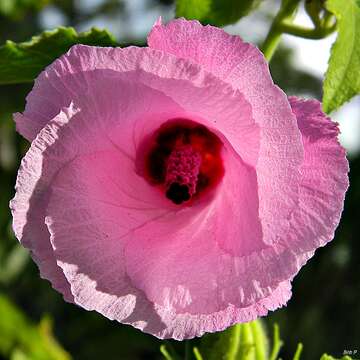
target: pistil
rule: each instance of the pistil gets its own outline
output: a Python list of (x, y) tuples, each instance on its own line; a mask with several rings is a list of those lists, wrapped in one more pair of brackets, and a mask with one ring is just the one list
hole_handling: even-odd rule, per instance
[(171, 153), (167, 160), (165, 181), (166, 191), (166, 197), (173, 201), (176, 204), (180, 204), (191, 199), (191, 197), (195, 194), (197, 182), (201, 164), (201, 156), (199, 152), (195, 151), (191, 145), (183, 145), (175, 148)]

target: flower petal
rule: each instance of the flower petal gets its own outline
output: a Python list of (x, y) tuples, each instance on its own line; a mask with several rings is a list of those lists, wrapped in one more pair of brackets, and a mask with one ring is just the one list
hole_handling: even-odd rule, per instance
[[(124, 187), (117, 175), (124, 167), (124, 163), (116, 158), (116, 153), (100, 153), (79, 157), (63, 168), (52, 184), (53, 193), (47, 211), (47, 221), (55, 254), (61, 267), (70, 283), (75, 302), (89, 310), (96, 310), (110, 318), (136, 326), (159, 337), (173, 337), (179, 339), (202, 335), (205, 331), (215, 331), (226, 327), (238, 321), (249, 321), (285, 303), (290, 296), (289, 284), (281, 284), (277, 289), (267, 289), (268, 296), (261, 292), (260, 299), (242, 299), (244, 307), (230, 305), (232, 301), (240, 304), (241, 290), (234, 283), (240, 284), (246, 274), (236, 274), (231, 256), (219, 252), (211, 234), (214, 228), (202, 222), (208, 211), (207, 207), (198, 210), (198, 216), (192, 208), (180, 211), (157, 209), (139, 199), (136, 208), (129, 208), (129, 201), (122, 203), (124, 199), (119, 190)], [(133, 267), (139, 271), (140, 279), (134, 274)], [(144, 286), (139, 282), (147, 275)], [(219, 279), (227, 283), (219, 285)], [(188, 235), (188, 230), (197, 232)], [(162, 293), (156, 295), (156, 289)]]
[[(238, 163), (227, 154), (226, 163), (228, 171), (221, 185), (217, 195), (208, 206), (198, 209), (185, 208), (175, 213), (170, 213), (165, 217), (153, 223), (146, 224), (134, 232), (134, 238), (126, 244), (125, 253), (127, 272), (136, 287), (142, 289), (150, 300), (159, 305), (166, 307), (179, 313), (206, 314), (223, 310), (230, 303), (243, 307), (256, 299), (262, 298), (268, 294), (250, 286), (244, 276), (247, 272), (246, 264), (237, 261), (237, 257), (257, 256), (256, 253), (268, 247), (263, 243), (258, 211), (257, 185), (254, 170)], [(258, 279), (258, 273), (252, 273), (253, 279)], [(219, 298), (215, 301), (208, 302), (212, 298)]]
[[(73, 98), (77, 105), (71, 104), (70, 108), (63, 108), (59, 115), (49, 122), (49, 126), (44, 128), (38, 135), (24, 159), (20, 168), (16, 188), (16, 194), (11, 204), (15, 234), (22, 244), (31, 250), (43, 277), (49, 279), (57, 290), (63, 293), (67, 300), (72, 301), (69, 285), (57, 265), (49, 239), (50, 235), (45, 224), (45, 212), (48, 205), (51, 193), (50, 186), (54, 177), (67, 163), (81, 154), (92, 153), (110, 148), (115, 149), (119, 156), (132, 162), (132, 168), (122, 176), (123, 184), (128, 180), (132, 193), (137, 193), (141, 188), (138, 183), (125, 176), (135, 175), (134, 166), (137, 142), (137, 138), (146, 127), (143, 123), (149, 122), (156, 126), (157, 121), (166, 121), (170, 115), (182, 114), (182, 110), (172, 101), (157, 91), (147, 88), (141, 84), (133, 85), (119, 81), (109, 82), (103, 79), (97, 73), (92, 80), (99, 85), (100, 93), (92, 93), (103, 106), (102, 116), (99, 116), (95, 108), (97, 103), (90, 100), (85, 105), (82, 97)], [(125, 85), (127, 90), (118, 102), (113, 101), (110, 94), (117, 94)], [(75, 120), (61, 133), (62, 141), (56, 141), (59, 136), (58, 129), (68, 123), (70, 119)], [(143, 186), (143, 196), (151, 196), (149, 189), (153, 191), (149, 186)], [(152, 194), (151, 200), (155, 203), (162, 199), (157, 194)], [(129, 107), (129, 103), (133, 103), (135, 110)], [(159, 114), (159, 102), (161, 102), (161, 110)], [(125, 120), (131, 122), (131, 125), (125, 123)], [(138, 110), (141, 115), (141, 119), (137, 119), (139, 115)], [(136, 125), (140, 128), (135, 131)]]
[[(259, 209), (265, 241), (269, 244), (276, 241), (278, 234), (289, 231), (289, 216), (297, 205), (298, 194), (297, 193), (300, 176), (298, 169), (303, 159), (303, 150), (300, 133), (286, 96), (278, 87), (274, 85), (269, 72), (268, 65), (261, 52), (254, 46), (243, 42), (239, 36), (231, 36), (221, 29), (211, 26), (203, 26), (197, 21), (188, 21), (184, 19), (176, 19), (165, 25), (156, 23), (148, 37), (148, 43), (150, 47), (193, 61), (220, 79), (230, 84), (235, 89), (240, 91), (251, 105), (252, 115), (261, 132), (259, 156), (256, 168), (258, 178), (260, 205)], [(236, 150), (242, 145), (234, 146), (234, 141), (230, 140)]]
[[(46, 222), (49, 228), (56, 258), (70, 284), (75, 302), (87, 309), (94, 309), (111, 318), (140, 327), (161, 337), (190, 337), (227, 326), (237, 321), (246, 321), (265, 314), (267, 310), (285, 303), (289, 295), (289, 291), (279, 293), (270, 288), (263, 290), (257, 289), (255, 281), (251, 290), (241, 289), (242, 284), (248, 284), (245, 265), (237, 266), (232, 257), (217, 247), (213, 230), (221, 235), (219, 227), (224, 225), (203, 219), (218, 207), (215, 202), (210, 209), (204, 205), (196, 209), (191, 208), (181, 211), (167, 210), (135, 197), (143, 194), (141, 184), (133, 184), (138, 179), (122, 179), (119, 174), (133, 173), (125, 165), (131, 161), (119, 157), (117, 151), (112, 150), (80, 155), (65, 165), (52, 181), (50, 201), (46, 211), (47, 215)], [(194, 298), (187, 308), (186, 297), (188, 289)], [(83, 123), (77, 119), (72, 126), (83, 128)], [(59, 139), (68, 139), (65, 126), (64, 133), (58, 135)], [(128, 196), (132, 184), (139, 191)], [(190, 318), (194, 323), (188, 323), (184, 329), (181, 323)], [(219, 297), (218, 301), (208, 302), (211, 297)], [(156, 290), (161, 291), (162, 298), (156, 296)], [(56, 149), (48, 149), (47, 157)], [(252, 191), (248, 188), (244, 188), (244, 193)], [(142, 277), (135, 276), (137, 269)], [(197, 271), (192, 273), (195, 262)], [(220, 323), (214, 323), (212, 319), (217, 319)], [(226, 314), (223, 319), (218, 313)], [(252, 290), (252, 298), (247, 294)], [(172, 272), (166, 272), (171, 266)], [(260, 258), (256, 263), (261, 264)]]
[[(259, 148), (259, 130), (252, 117), (251, 108), (240, 92), (236, 92), (224, 82), (203, 70), (199, 65), (153, 49), (132, 47), (124, 48), (102, 48), (79, 45), (75, 45), (64, 55), (58, 59), (41, 73), (37, 79), (33, 89), (27, 98), (27, 104), (23, 114), (16, 114), (15, 119), (19, 132), (29, 140), (33, 140), (38, 132), (59, 112), (61, 108), (66, 107), (76, 99), (80, 101), (87, 101), (87, 105), (95, 108), (101, 106), (101, 101), (108, 101), (105, 94), (99, 99), (93, 95), (100, 86), (93, 80), (97, 74), (97, 81), (110, 81), (119, 76), (129, 82), (140, 82), (147, 86), (160, 91), (175, 101), (184, 111), (183, 115), (201, 122), (208, 122), (209, 127), (214, 127), (222, 132), (231, 142), (245, 161), (252, 164), (256, 164)], [(178, 114), (175, 110), (172, 114), (175, 118)], [(119, 97), (125, 94), (121, 90)], [(207, 97), (203, 96), (207, 91)]]
[(166, 326), (165, 329), (158, 333), (154, 332), (152, 327), (146, 328), (144, 331), (152, 333), (161, 338), (173, 338), (179, 340), (201, 336), (205, 333), (210, 332), (221, 331), (232, 325), (241, 322), (249, 322), (261, 316), (266, 316), (269, 310), (274, 310), (286, 304), (291, 295), (291, 287), (290, 282), (282, 282), (277, 288), (273, 290), (269, 296), (250, 306), (243, 308), (239, 308), (229, 305), (225, 310), (205, 315), (192, 315), (187, 313), (179, 314), (173, 314), (166, 309), (157, 309), (163, 322)]
[[(70, 301), (74, 300), (69, 285), (61, 269), (57, 266), (55, 257), (49, 239), (50, 235), (44, 221), (45, 217), (45, 212), (49, 199), (49, 194), (47, 187), (51, 178), (55, 175), (58, 170), (58, 163), (55, 155), (53, 161), (48, 163), (45, 170), (43, 169), (42, 152), (56, 140), (50, 134), (51, 128), (44, 131), (42, 138), (35, 141), (22, 161), (18, 174), (15, 188), (16, 192), (14, 199), (10, 203), (13, 219), (13, 228), (16, 236), (23, 245), (30, 250), (32, 256), (38, 265), (42, 277), (51, 281), (53, 287), (64, 295), (65, 300)], [(61, 112), (58, 116), (58, 123), (66, 123), (70, 117), (76, 113), (75, 109), (70, 108), (65, 112)], [(45, 171), (46, 177), (41, 177)], [(38, 191), (33, 190), (40, 187)]]
[[(236, 275), (229, 270), (232, 263), (231, 256), (220, 253), (210, 236), (212, 228), (204, 229), (203, 218), (204, 213), (200, 208), (197, 216), (192, 208), (179, 212), (149, 207), (153, 205), (137, 199), (137, 208), (129, 208), (128, 204), (131, 200), (123, 204), (124, 199), (119, 192), (123, 187), (118, 175), (125, 165), (108, 153), (80, 157), (63, 169), (54, 181), (52, 187), (53, 193), (47, 212), (47, 220), (55, 255), (69, 282), (76, 303), (89, 310), (96, 310), (108, 317), (134, 326), (162, 338), (167, 337), (182, 339), (201, 335), (207, 331), (218, 331), (238, 321), (250, 321), (285, 303), (290, 296), (290, 284), (279, 284), (278, 289), (268, 289), (268, 296), (262, 293), (259, 300), (253, 304), (249, 298), (244, 300), (245, 307), (229, 305), (233, 299), (238, 305), (241, 292), (236, 284)], [(219, 283), (220, 279), (227, 282), (223, 290)], [(198, 224), (197, 234), (187, 232), (195, 229)]]
[(289, 234), (289, 243), (293, 243), (298, 251), (305, 252), (324, 245), (333, 239), (335, 230), (340, 220), (345, 194), (349, 184), (347, 175), (349, 168), (345, 151), (337, 139), (339, 133), (338, 124), (334, 122), (321, 111), (321, 103), (315, 100), (305, 100), (290, 96), (289, 100), (293, 111), (297, 119), (298, 125), (302, 135), (305, 153), (304, 161), (300, 169), (302, 175), (299, 190), (299, 203), (291, 218), (291, 230)]
[[(255, 164), (258, 150), (258, 131), (252, 120), (249, 106), (242, 96), (199, 67), (154, 50), (133, 48), (127, 50), (115, 49), (100, 49), (80, 46), (73, 49), (46, 70), (34, 91), (44, 88), (49, 91), (41, 94), (54, 100), (57, 93), (62, 93), (68, 106), (49, 112), (50, 107), (45, 109), (43, 115), (48, 120), (44, 128), (38, 127), (39, 132), (24, 160), (19, 173), (19, 183), (16, 196), (11, 205), (14, 217), (14, 227), (20, 241), (32, 251), (43, 276), (49, 279), (59, 291), (68, 294), (67, 298), (87, 308), (93, 308), (112, 318), (122, 319), (133, 311), (132, 322), (138, 327), (145, 322), (162, 323), (154, 320), (159, 316), (151, 312), (154, 319), (148, 319), (146, 314), (153, 305), (147, 299), (139, 309), (131, 310), (136, 298), (145, 298), (139, 289), (133, 288), (125, 299), (114, 297), (111, 288), (114, 272), (119, 274), (117, 289), (122, 288), (127, 281), (121, 271), (125, 263), (120, 255), (116, 263), (100, 256), (94, 257), (94, 252), (86, 254), (80, 230), (74, 232), (75, 226), (84, 226), (84, 231), (89, 231), (87, 242), (89, 249), (98, 250), (99, 226), (95, 229), (78, 220), (89, 221), (97, 217), (104, 229), (109, 229), (110, 223), (115, 224), (118, 237), (124, 236), (119, 221), (133, 233), (142, 223), (146, 224), (175, 206), (165, 200), (135, 172), (135, 156), (141, 139), (170, 117), (186, 117), (217, 128), (217, 132), (222, 130), (230, 138), (235, 137), (234, 122), (244, 129), (244, 144), (249, 133), (254, 135), (248, 146), (242, 146), (241, 155), (250, 163)], [(105, 203), (111, 207), (109, 196), (113, 196), (112, 203), (123, 206), (116, 214), (110, 212)], [(48, 231), (44, 227), (45, 217), (51, 233), (56, 259), (51, 251)], [(101, 69), (102, 63), (107, 56), (111, 65), (118, 70)], [(94, 302), (93, 290), (101, 289), (100, 302)], [(116, 251), (121, 244), (114, 241), (111, 256), (117, 256)], [(117, 64), (131, 64), (131, 68), (120, 69)], [(166, 70), (158, 66), (160, 57), (166, 65)], [(105, 191), (98, 199), (96, 189)], [(241, 164), (242, 160), (237, 154), (235, 162)], [(59, 269), (58, 264), (66, 274), (66, 280)], [(61, 285), (56, 284), (58, 280), (53, 273), (61, 279)], [(112, 268), (105, 269), (103, 260)], [(118, 303), (123, 312), (114, 305), (114, 301)], [(44, 229), (40, 234), (35, 233), (36, 229)], [(84, 266), (84, 259), (88, 259), (88, 267)], [(49, 85), (57, 90), (51, 93)], [(72, 258), (68, 258), (70, 245)], [(50, 120), (56, 111), (61, 112)], [(30, 113), (31, 119), (35, 119), (35, 114)], [(94, 260), (99, 260), (99, 269)], [(71, 282), (71, 293), (67, 281)], [(110, 172), (112, 176), (104, 178)], [(88, 212), (95, 211), (96, 215)]]

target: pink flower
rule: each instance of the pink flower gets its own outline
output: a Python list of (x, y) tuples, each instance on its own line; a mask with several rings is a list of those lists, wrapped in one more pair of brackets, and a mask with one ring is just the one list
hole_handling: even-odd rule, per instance
[(16, 187), (16, 194), (11, 204), (16, 236), (31, 252), (43, 278), (47, 278), (66, 300), (162, 338), (184, 339), (223, 329), (235, 323), (250, 321), (285, 304), (291, 295), (291, 280), (317, 249), (331, 240), (339, 220), (348, 183), (346, 154), (337, 141), (338, 126), (322, 113), (319, 102), (288, 97), (272, 82), (266, 61), (257, 48), (217, 28), (179, 19), (164, 25), (156, 23), (148, 38), (149, 47), (105, 48), (78, 45), (53, 63), (40, 75), (27, 99), (25, 113), (14, 115), (18, 131), (32, 143), (20, 167)]

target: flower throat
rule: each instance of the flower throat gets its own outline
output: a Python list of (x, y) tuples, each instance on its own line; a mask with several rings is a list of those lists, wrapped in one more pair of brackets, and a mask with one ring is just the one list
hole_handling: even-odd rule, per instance
[(145, 159), (145, 176), (150, 183), (159, 186), (169, 200), (178, 205), (185, 203), (190, 204), (195, 199), (214, 188), (220, 181), (224, 173), (224, 169), (221, 155), (222, 143), (218, 136), (213, 133), (203, 125), (189, 120), (181, 119), (175, 119), (164, 123), (152, 136)]

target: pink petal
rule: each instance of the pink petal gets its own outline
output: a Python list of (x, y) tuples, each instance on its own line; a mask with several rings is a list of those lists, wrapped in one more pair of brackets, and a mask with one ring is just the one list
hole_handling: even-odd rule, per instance
[[(243, 128), (244, 145), (239, 153), (250, 163), (256, 162), (258, 150), (258, 128), (254, 126), (248, 106), (242, 96), (214, 77), (205, 73), (198, 67), (153, 50), (132, 48), (126, 50), (116, 49), (99, 49), (79, 46), (74, 48), (46, 70), (34, 91), (46, 90), (42, 95), (55, 98), (60, 92), (71, 101), (69, 108), (59, 108), (60, 113), (47, 123), (37, 136), (24, 160), (19, 173), (19, 184), (16, 196), (11, 205), (14, 217), (14, 225), (19, 240), (32, 251), (44, 277), (48, 278), (59, 291), (69, 293), (69, 287), (59, 269), (49, 246), (49, 235), (47, 231), (36, 234), (37, 229), (42, 229), (45, 221), (45, 214), (49, 214), (46, 221), (51, 230), (58, 264), (63, 268), (76, 302), (87, 308), (93, 308), (112, 317), (110, 310), (97, 302), (93, 304), (95, 297), (81, 295), (91, 291), (94, 280), (90, 279), (100, 274), (104, 276), (98, 285), (107, 287), (105, 275), (100, 272), (92, 272), (79, 266), (85, 257), (80, 247), (76, 252), (76, 246), (81, 247), (81, 241), (75, 237), (78, 232), (70, 231), (71, 237), (60, 236), (66, 227), (77, 225), (80, 216), (90, 216), (83, 208), (79, 207), (80, 201), (73, 193), (59, 190), (68, 183), (80, 194), (81, 190), (88, 189), (83, 182), (98, 180), (93, 175), (101, 172), (92, 171), (97, 158), (86, 161), (86, 156), (96, 155), (100, 160), (99, 165), (106, 166), (106, 161), (100, 155), (106, 153), (109, 159), (119, 158), (120, 166), (111, 178), (116, 179), (122, 174), (121, 182), (116, 185), (111, 195), (118, 191), (117, 200), (128, 208), (117, 215), (132, 232), (140, 224), (158, 216), (171, 205), (162, 203), (162, 198), (135, 173), (134, 157), (140, 140), (170, 117), (190, 117), (211, 126), (216, 126), (231, 138), (236, 136), (234, 122)], [(75, 259), (68, 263), (59, 257), (68, 251), (69, 245), (65, 240), (70, 241)], [(97, 71), (96, 66), (101, 68), (107, 54), (109, 62), (108, 66), (118, 70), (114, 71), (107, 69)], [(236, 155), (234, 162), (246, 169), (245, 163)], [(133, 69), (118, 69), (120, 64), (130, 64)], [(118, 271), (123, 265), (119, 257), (119, 263), (112, 266)], [(159, 66), (159, 56), (166, 65), (165, 70)], [(46, 109), (43, 113), (44, 118), (54, 115)], [(69, 195), (74, 204), (73, 208), (66, 203)], [(156, 208), (144, 209), (144, 203), (151, 204)], [(83, 176), (75, 176), (76, 171), (86, 171)], [(110, 178), (103, 178), (101, 185), (110, 182)], [(116, 236), (123, 236), (118, 226)], [(59, 91), (51, 91), (51, 86), (59, 88)], [(130, 167), (128, 171), (123, 171), (126, 163)], [(111, 219), (111, 214), (106, 208), (103, 213), (107, 213)], [(95, 68), (81, 68), (86, 64)], [(141, 218), (144, 211), (149, 218)], [(252, 133), (250, 142), (245, 138)], [(78, 183), (71, 183), (71, 179), (77, 179)], [(90, 260), (88, 266), (96, 266)], [(81, 277), (88, 279), (88, 283), (84, 282)], [(131, 294), (136, 294), (140, 291), (136, 289)], [(231, 246), (224, 241), (224, 247)], [(90, 194), (95, 193), (93, 186)]]
[[(58, 267), (49, 240), (50, 235), (45, 224), (45, 211), (48, 205), (51, 194), (49, 187), (56, 173), (61, 170), (66, 163), (79, 154), (92, 152), (110, 146), (119, 152), (134, 159), (136, 150), (136, 140), (133, 136), (134, 126), (124, 129), (113, 126), (104, 146), (104, 136), (97, 137), (98, 133), (104, 132), (104, 127), (114, 125), (113, 121), (119, 120), (110, 118), (110, 114), (116, 114), (123, 111), (120, 104), (118, 109), (112, 110), (108, 107), (109, 114), (102, 113), (106, 120), (99, 116), (94, 116), (95, 111), (94, 107), (95, 103), (85, 105), (81, 98), (76, 100), (79, 107), (73, 105), (62, 112), (49, 123), (37, 137), (23, 161), (19, 171), (16, 189), (16, 195), (11, 204), (15, 234), (22, 244), (31, 250), (34, 258), (39, 266), (42, 277), (50, 280), (55, 289), (63, 293), (67, 301), (73, 301), (69, 285), (62, 272)], [(147, 108), (141, 111), (141, 106), (137, 106), (142, 116), (142, 121), (155, 122), (168, 119), (169, 114), (173, 115), (182, 110), (169, 99), (150, 89), (147, 93), (147, 101), (138, 96), (137, 100)], [(56, 141), (58, 128), (67, 123), (71, 117), (75, 123), (69, 127), (67, 132), (63, 131), (62, 135), (67, 145)], [(134, 91), (142, 95), (145, 91), (139, 91), (139, 85), (131, 91), (131, 86), (127, 83), (127, 91), (123, 98), (125, 106), (127, 102), (134, 101)], [(110, 85), (109, 93), (117, 94), (124, 85), (123, 81)], [(106, 94), (97, 94), (96, 99), (105, 106), (109, 105), (106, 98)], [(140, 116), (136, 111), (131, 110), (131, 115), (125, 117), (130, 121), (134, 121), (133, 117)], [(114, 137), (117, 144), (126, 141), (124, 148), (114, 146), (110, 137)], [(158, 113), (159, 106), (154, 97), (161, 101), (162, 113)], [(94, 78), (95, 82), (103, 89), (101, 79)], [(148, 107), (147, 103), (153, 104), (154, 108)], [(86, 121), (83, 121), (82, 116), (86, 117)], [(154, 117), (156, 121), (152, 121), (151, 117)], [(155, 200), (159, 199), (156, 193)]]
[[(302, 102), (302, 112), (297, 110), (300, 106), (295, 106), (294, 115), (300, 118), (297, 123), (291, 112), (285, 94), (273, 84), (266, 61), (260, 51), (255, 47), (242, 41), (240, 37), (230, 35), (220, 29), (210, 26), (203, 27), (199, 22), (177, 19), (165, 25), (155, 24), (148, 38), (149, 46), (198, 63), (211, 73), (238, 89), (250, 103), (254, 120), (261, 128), (261, 139), (259, 157), (256, 168), (259, 192), (259, 211), (265, 243), (274, 245), (279, 258), (288, 260), (278, 272), (273, 272), (272, 276), (282, 278), (281, 273), (296, 272), (317, 247), (331, 240), (342, 210), (344, 196), (347, 186), (347, 163), (342, 147), (338, 144), (336, 127), (321, 111), (317, 102), (307, 103)], [(322, 127), (332, 130), (327, 140), (323, 138), (325, 134), (318, 134), (315, 142), (311, 142), (311, 150), (309, 146), (310, 142), (304, 138), (305, 160), (301, 157), (302, 148), (296, 128), (304, 133), (305, 121), (311, 124), (306, 129)], [(325, 156), (320, 157), (324, 152), (337, 159), (329, 162)], [(323, 193), (332, 193), (331, 199)], [(313, 168), (309, 169), (309, 158)], [(296, 103), (292, 98), (291, 107)], [(317, 153), (320, 147), (324, 147), (321, 152)], [(308, 190), (304, 191), (304, 181)], [(308, 111), (302, 113), (306, 107)]]
[[(191, 208), (174, 213), (174, 209), (167, 209), (143, 195), (149, 189), (138, 182), (143, 180), (131, 171), (131, 161), (116, 150), (110, 150), (80, 155), (63, 167), (52, 182), (51, 189), (52, 194), (48, 208), (46, 222), (49, 228), (56, 258), (70, 284), (76, 303), (90, 310), (94, 309), (113, 319), (132, 324), (158, 336), (182, 338), (200, 335), (205, 331), (214, 331), (232, 324), (236, 321), (247, 321), (266, 313), (267, 309), (284, 304), (290, 295), (289, 290), (280, 292), (273, 289), (260, 289), (242, 290), (240, 286), (234, 288), (234, 283), (242, 284), (247, 276), (244, 268), (237, 273), (233, 258), (218, 249), (215, 239), (203, 218), (218, 206)], [(171, 267), (172, 271), (157, 279), (147, 278), (145, 282), (151, 288), (144, 288), (131, 267), (136, 266), (142, 276), (162, 270), (162, 274)], [(162, 289), (163, 295), (174, 296), (175, 304), (166, 304), (166, 298), (154, 298), (157, 289)], [(60, 141), (59, 146), (68, 148), (71, 144), (68, 129), (64, 127), (58, 139), (69, 139), (67, 147)], [(188, 309), (181, 302), (188, 291), (195, 298)], [(76, 119), (71, 130), (76, 133), (84, 127), (85, 120)], [(219, 290), (223, 293), (224, 301), (208, 302)], [(183, 235), (184, 231), (198, 231), (192, 237)], [(45, 161), (56, 148), (56, 144), (46, 155)], [(191, 319), (184, 329), (181, 322)], [(178, 247), (178, 252), (174, 252), (169, 246)], [(213, 288), (213, 284), (222, 285), (218, 290)], [(240, 308), (229, 303), (244, 304)], [(166, 295), (166, 288), (175, 293)], [(150, 245), (145, 244), (151, 233)], [(252, 299), (245, 291), (252, 291)], [(176, 285), (183, 280), (184, 286)], [(245, 188), (243, 195), (251, 189)], [(198, 265), (194, 274), (194, 263)], [(251, 193), (257, 192), (255, 186)], [(180, 297), (178, 291), (185, 293)], [(155, 309), (150, 305), (156, 303)], [(141, 257), (145, 251), (147, 256)], [(180, 258), (173, 257), (180, 254)], [(258, 237), (255, 241), (261, 242)]]
[[(298, 170), (303, 158), (301, 138), (297, 125), (286, 96), (273, 82), (270, 75), (267, 63), (262, 54), (255, 46), (243, 42), (239, 36), (231, 36), (221, 29), (210, 26), (202, 26), (199, 22), (176, 19), (165, 25), (155, 24), (148, 38), (148, 43), (151, 48), (157, 49), (197, 63), (220, 79), (230, 84), (235, 89), (240, 91), (251, 105), (252, 116), (261, 129), (261, 142), (256, 170), (258, 178), (260, 205), (259, 209), (265, 240), (269, 244), (276, 241), (277, 234), (289, 231), (289, 223), (287, 219), (297, 205), (297, 190), (300, 177)], [(234, 141), (229, 139), (236, 150), (242, 145), (234, 146)], [(285, 158), (292, 161), (284, 161)]]
[[(56, 140), (50, 135), (54, 128), (54, 126), (43, 131), (43, 137), (34, 142), (27, 154), (23, 159), (19, 170), (15, 188), (16, 192), (14, 199), (10, 203), (13, 219), (13, 228), (16, 236), (23, 245), (31, 250), (31, 254), (38, 265), (42, 277), (51, 281), (53, 287), (64, 295), (65, 300), (72, 301), (73, 297), (70, 291), (70, 287), (61, 270), (56, 264), (56, 260), (49, 239), (50, 235), (44, 221), (45, 217), (45, 210), (49, 201), (50, 194), (48, 193), (47, 188), (49, 181), (56, 173), (59, 167), (54, 156), (53, 162), (43, 169), (42, 158), (42, 152)], [(59, 124), (67, 122), (69, 117), (76, 113), (76, 109), (70, 109), (66, 112), (59, 113), (58, 120)], [(46, 171), (46, 178), (41, 176)], [(37, 192), (33, 190), (41, 187)]]
[(164, 326), (163, 330), (157, 332), (150, 326), (143, 331), (152, 333), (161, 338), (173, 338), (179, 340), (186, 338), (192, 338), (196, 336), (201, 336), (207, 332), (221, 331), (236, 323), (252, 321), (260, 316), (266, 316), (269, 310), (273, 310), (280, 307), (285, 304), (291, 296), (291, 286), (289, 282), (283, 282), (267, 297), (252, 305), (244, 308), (237, 308), (231, 305), (222, 311), (209, 314), (192, 315), (188, 313), (178, 314), (169, 313), (167, 309), (158, 309), (160, 315)]
[(299, 251), (305, 252), (324, 245), (333, 239), (335, 230), (340, 220), (345, 194), (349, 184), (347, 175), (349, 168), (345, 151), (337, 139), (339, 133), (338, 124), (333, 122), (321, 111), (321, 103), (315, 100), (305, 100), (290, 96), (289, 100), (294, 113), (297, 118), (299, 128), (302, 134), (305, 154), (304, 161), (300, 169), (302, 175), (299, 190), (299, 204), (291, 219), (291, 230), (289, 234), (289, 243), (293, 243)]
[[(195, 230), (186, 223), (202, 222), (205, 209), (188, 209), (183, 211), (165, 210), (141, 199), (136, 199), (134, 193), (130, 198), (118, 189), (129, 189), (129, 183), (118, 176), (120, 172), (126, 173), (126, 161), (119, 159), (116, 152), (87, 155), (78, 158), (64, 168), (52, 184), (53, 194), (47, 211), (48, 215), (46, 221), (52, 235), (51, 239), (58, 262), (70, 283), (75, 302), (89, 310), (96, 310), (108, 317), (134, 326), (160, 337), (181, 339), (201, 335), (206, 332), (219, 330), (239, 321), (249, 321), (261, 315), (265, 315), (267, 310), (284, 304), (290, 296), (289, 283), (281, 284), (278, 289), (269, 289), (267, 298), (263, 293), (256, 305), (250, 304), (240, 308), (229, 304), (236, 298), (233, 275), (225, 271), (231, 262), (230, 256), (220, 255), (210, 238), (205, 241), (211, 230), (200, 228), (201, 236), (180, 236), (188, 229)], [(217, 290), (223, 293), (226, 301), (208, 301), (217, 295), (210, 287), (216, 281), (225, 280), (228, 286)], [(188, 295), (194, 296), (193, 302), (186, 308)], [(134, 266), (139, 272), (140, 280), (133, 271)], [(144, 286), (139, 282), (147, 275)], [(138, 195), (143, 194), (137, 185)], [(245, 298), (244, 305), (251, 300)], [(162, 293), (156, 295), (156, 289)]]
[[(256, 164), (259, 148), (259, 130), (252, 117), (250, 105), (239, 92), (234, 92), (232, 88), (221, 80), (204, 71), (200, 66), (168, 54), (147, 48), (128, 47), (124, 49), (116, 48), (101, 48), (78, 45), (72, 47), (68, 53), (58, 59), (41, 73), (37, 79), (33, 89), (27, 98), (27, 104), (23, 114), (16, 114), (15, 119), (18, 131), (29, 140), (33, 140), (38, 132), (64, 107), (75, 101), (80, 101), (82, 105), (90, 106), (96, 111), (95, 105), (100, 103), (100, 99), (108, 102), (107, 94), (100, 95), (101, 99), (93, 97), (94, 89), (101, 87), (92, 79), (105, 83), (121, 75), (122, 79), (131, 82), (135, 81), (162, 92), (172, 99), (183, 109), (182, 116), (203, 122), (208, 122), (209, 127), (215, 127), (225, 135), (245, 161), (252, 164)], [(179, 112), (174, 111), (170, 117), (179, 116)], [(124, 96), (124, 91), (119, 90), (119, 95)], [(149, 124), (155, 128), (157, 124)], [(203, 97), (207, 91), (207, 98)]]
[[(280, 284), (279, 289), (267, 289), (258, 295), (259, 299), (254, 306), (255, 299), (249, 299), (243, 294), (241, 299), (241, 288), (233, 285), (247, 275), (230, 272), (234, 267), (231, 256), (221, 253), (210, 236), (212, 228), (203, 227), (203, 217), (212, 208), (188, 209), (181, 211), (165, 210), (143, 200), (125, 196), (119, 189), (129, 189), (129, 182), (118, 177), (119, 172), (128, 173), (124, 159), (119, 159), (116, 151), (81, 156), (64, 167), (52, 184), (53, 193), (47, 210), (48, 216), (46, 220), (57, 259), (71, 285), (71, 289), (77, 303), (89, 310), (96, 310), (110, 318), (136, 326), (159, 337), (170, 337), (181, 339), (200, 335), (207, 331), (219, 330), (239, 321), (247, 321), (266, 314), (267, 310), (283, 305), (290, 296), (289, 283)], [(198, 233), (186, 237), (186, 231), (194, 231), (199, 224)], [(226, 281), (217, 290), (211, 289), (220, 280)], [(210, 301), (218, 294), (222, 294), (225, 300)], [(191, 304), (186, 304), (187, 296), (194, 296)], [(161, 291), (163, 298), (156, 298), (156, 290)], [(134, 267), (139, 270), (140, 280), (133, 271)], [(148, 274), (145, 284), (148, 288), (139, 282)], [(242, 307), (229, 305), (233, 303), (244, 303)], [(154, 279), (160, 267), (163, 273)], [(143, 194), (137, 185), (138, 195)]]

